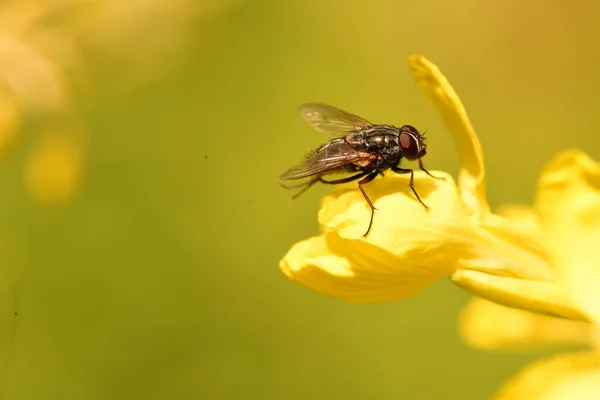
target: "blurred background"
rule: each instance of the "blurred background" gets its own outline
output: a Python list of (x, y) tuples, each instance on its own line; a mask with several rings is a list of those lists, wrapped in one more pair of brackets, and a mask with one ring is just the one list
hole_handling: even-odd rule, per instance
[(589, 1), (574, 5), (546, 0), (538, 2), (359, 1), (187, 0), (70, 0), (52, 1), (16, 0), (0, 4), (0, 399), (298, 399), (485, 398), (520, 367), (541, 354), (484, 353), (463, 345), (456, 330), (457, 314), (469, 297), (444, 279), (408, 300), (385, 304), (352, 304), (325, 297), (284, 278), (277, 263), (294, 242), (318, 233), (317, 216), (320, 200), (329, 188), (315, 187), (293, 203), (277, 181), (278, 175), (326, 139), (303, 122), (296, 112), (299, 104), (310, 101), (326, 102), (379, 123), (412, 124), (429, 134), (427, 166), (457, 174), (458, 162), (452, 138), (410, 75), (406, 57), (420, 52), (439, 66), (459, 93), (481, 138), (486, 156), (490, 202), (494, 207), (506, 203), (532, 203), (539, 169), (561, 150), (577, 146), (599, 159), (600, 83), (599, 4)]

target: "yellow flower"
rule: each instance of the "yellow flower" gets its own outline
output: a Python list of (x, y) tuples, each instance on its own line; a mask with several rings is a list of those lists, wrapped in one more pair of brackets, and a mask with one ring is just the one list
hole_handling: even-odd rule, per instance
[[(372, 230), (366, 239), (361, 236), (370, 218), (370, 211), (355, 184), (342, 185), (325, 197), (319, 216), (322, 234), (295, 244), (280, 262), (281, 269), (289, 277), (323, 293), (351, 301), (368, 302), (392, 300), (412, 295), (437, 278), (452, 273), (460, 285), (467, 278), (479, 283), (468, 288), (476, 292), (481, 279), (473, 279), (472, 274), (486, 278), (508, 279), (495, 291), (489, 291), (495, 301), (509, 305), (579, 319), (586, 319), (565, 300), (560, 287), (554, 284), (555, 277), (541, 246), (535, 238), (519, 230), (507, 220), (490, 212), (485, 193), (485, 173), (481, 145), (462, 104), (451, 86), (435, 65), (421, 56), (411, 56), (409, 63), (419, 86), (435, 105), (456, 140), (461, 166), (457, 185), (445, 172), (433, 172), (446, 180), (435, 180), (422, 173), (415, 173), (416, 190), (430, 208), (427, 213), (410, 192), (407, 175), (389, 174), (365, 187), (377, 209)], [(522, 288), (514, 285), (523, 281), (535, 289), (518, 296)], [(536, 294), (543, 293), (546, 299), (541, 301)]]
[(347, 185), (336, 189), (324, 199), (319, 215), (322, 234), (295, 244), (280, 262), (280, 267), (287, 276), (325, 294), (353, 301), (385, 301), (409, 296), (440, 276), (449, 275), (454, 283), (479, 297), (466, 307), (461, 316), (461, 330), (466, 340), (476, 347), (526, 349), (573, 344), (583, 344), (598, 348), (591, 351), (544, 360), (527, 368), (504, 386), (496, 399), (525, 399), (600, 398), (600, 253), (596, 247), (600, 241), (600, 166), (583, 153), (575, 150), (564, 152), (548, 165), (541, 175), (536, 202), (533, 207), (507, 206), (495, 213), (490, 212), (485, 195), (485, 174), (481, 146), (461, 103), (451, 86), (435, 66), (421, 56), (413, 56), (408, 60), (420, 87), (434, 103), (456, 140), (461, 160), (461, 168), (457, 185), (445, 174), (438, 172), (446, 181), (433, 180), (424, 174), (416, 174), (415, 185), (431, 211), (425, 212), (409, 191), (407, 176), (392, 175), (376, 181), (366, 188), (378, 210), (371, 233), (366, 239), (361, 236), (369, 220), (369, 210), (355, 185)]
[(385, 301), (409, 296), (440, 276), (449, 275), (454, 283), (478, 296), (464, 310), (460, 319), (461, 330), (465, 340), (476, 347), (492, 349), (521, 349), (544, 348), (575, 344), (592, 346), (592, 351), (553, 357), (531, 365), (504, 386), (495, 399), (533, 399), (600, 398), (600, 254), (596, 247), (600, 241), (600, 166), (581, 151), (571, 150), (560, 155), (542, 172), (534, 207), (506, 206), (495, 213), (490, 212), (485, 195), (485, 174), (481, 146), (461, 103), (451, 86), (435, 66), (421, 56), (412, 56), (409, 62), (419, 85), (434, 103), (456, 140), (461, 160), (461, 169), (456, 187), (449, 175), (438, 172), (445, 180), (433, 180), (424, 174), (415, 174), (417, 190), (431, 211), (425, 212), (409, 191), (407, 176), (392, 175), (376, 181), (368, 187), (369, 195), (378, 209), (372, 231), (366, 239), (361, 236), (369, 220), (369, 210), (355, 184), (339, 187), (324, 199), (319, 216), (322, 234), (295, 244), (280, 262), (280, 267), (287, 276), (325, 294), (353, 301)]

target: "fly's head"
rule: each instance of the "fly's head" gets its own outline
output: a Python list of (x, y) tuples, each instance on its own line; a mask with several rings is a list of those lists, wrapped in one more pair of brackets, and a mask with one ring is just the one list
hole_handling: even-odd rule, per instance
[(426, 154), (426, 137), (419, 133), (417, 129), (410, 125), (405, 125), (400, 128), (399, 138), (398, 138), (401, 151), (404, 157), (409, 160), (414, 160), (419, 159)]

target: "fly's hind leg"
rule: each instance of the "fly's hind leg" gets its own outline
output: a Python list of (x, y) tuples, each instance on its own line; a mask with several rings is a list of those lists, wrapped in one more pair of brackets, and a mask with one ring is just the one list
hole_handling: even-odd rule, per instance
[(368, 175), (371, 171), (366, 172), (361, 172), (352, 176), (335, 180), (327, 181), (329, 180), (322, 179), (322, 175), (318, 175), (311, 178), (309, 181), (294, 185), (285, 185), (281, 184), (282, 187), (286, 189), (292, 189), (303, 188), (292, 197), (292, 201), (298, 197), (306, 191), (313, 185), (318, 182), (326, 184), (339, 184), (346, 183), (362, 178), (363, 176)]
[(320, 175), (310, 179), (308, 182), (303, 182), (299, 184), (293, 185), (287, 185), (281, 184), (282, 187), (286, 189), (293, 189), (302, 188), (299, 192), (294, 195), (293, 195), (291, 199), (294, 200), (297, 198), (307, 190), (313, 185), (321, 179)]
[(281, 184), (282, 187), (286, 189), (292, 189), (303, 188), (292, 197), (292, 201), (298, 197), (306, 191), (313, 185), (318, 182), (326, 184), (338, 184), (347, 183), (359, 179), (364, 176), (370, 173), (370, 171), (362, 172), (349, 177), (329, 181), (324, 179), (322, 179), (322, 175), (318, 175), (311, 178), (309, 181), (294, 185), (285, 185)]
[(397, 167), (393, 167), (392, 170), (393, 171), (397, 173), (402, 174), (410, 173), (410, 177), (409, 186), (416, 197), (420, 203), (424, 206), (426, 211), (430, 208), (421, 200), (421, 199), (414, 187), (414, 172), (412, 169), (408, 169)]
[(368, 171), (364, 172), (361, 172), (352, 176), (335, 180), (328, 181), (323, 179), (320, 176), (318, 180), (323, 183), (328, 184), (341, 184), (350, 182), (361, 178), (370, 173), (372, 171)]

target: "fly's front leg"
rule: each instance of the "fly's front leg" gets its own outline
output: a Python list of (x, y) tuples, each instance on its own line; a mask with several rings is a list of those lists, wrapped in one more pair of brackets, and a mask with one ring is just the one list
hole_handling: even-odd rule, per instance
[(402, 174), (410, 173), (410, 176), (409, 185), (414, 194), (420, 203), (425, 207), (426, 211), (430, 208), (421, 200), (421, 199), (414, 187), (414, 172), (412, 169), (408, 169), (397, 167), (393, 167), (392, 170), (393, 171), (397, 173)]
[(445, 177), (437, 177), (433, 175), (427, 170), (424, 167), (423, 162), (421, 158), (419, 158), (418, 161), (420, 169), (426, 173), (429, 176), (435, 179), (438, 179), (445, 180)]

